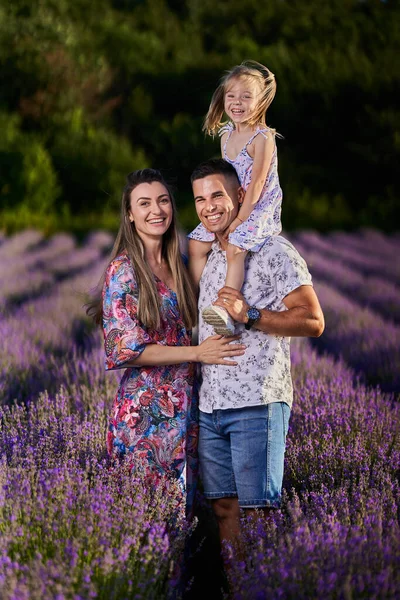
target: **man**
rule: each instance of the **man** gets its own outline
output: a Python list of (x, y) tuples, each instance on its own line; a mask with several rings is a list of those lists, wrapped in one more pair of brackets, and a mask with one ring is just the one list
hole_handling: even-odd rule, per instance
[(200, 420), (199, 457), (205, 496), (210, 499), (219, 525), (220, 538), (230, 540), (239, 534), (240, 508), (246, 509), (246, 515), (258, 508), (266, 514), (280, 503), (286, 438), (293, 395), (290, 367), (290, 336), (320, 336), (324, 328), (324, 318), (305, 262), (291, 244), (281, 236), (271, 237), (257, 253), (250, 252), (246, 260), (245, 282), (241, 292), (225, 286), (226, 265), (227, 230), (237, 214), (244, 195), (234, 168), (224, 159), (213, 159), (202, 164), (193, 171), (191, 179), (197, 214), (203, 224), (216, 238), (200, 281), (199, 302), (199, 343), (213, 333), (213, 329), (201, 318), (202, 309), (214, 300), (227, 310), (236, 323), (236, 332), (241, 334), (241, 340), (247, 347), (244, 355), (237, 357), (238, 366), (234, 368), (218, 365), (202, 365), (202, 382), (200, 390)]

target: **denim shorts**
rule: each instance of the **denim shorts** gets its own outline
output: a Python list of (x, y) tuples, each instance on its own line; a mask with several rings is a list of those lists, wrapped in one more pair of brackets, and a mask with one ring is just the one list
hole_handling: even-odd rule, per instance
[(284, 456), (291, 408), (285, 402), (274, 402), (267, 405), (234, 409), (215, 410), (211, 413), (200, 412), (199, 454), (201, 477), (206, 498), (211, 499), (230, 497), (238, 497), (239, 507), (246, 508), (279, 507), (280, 503), (284, 464)]

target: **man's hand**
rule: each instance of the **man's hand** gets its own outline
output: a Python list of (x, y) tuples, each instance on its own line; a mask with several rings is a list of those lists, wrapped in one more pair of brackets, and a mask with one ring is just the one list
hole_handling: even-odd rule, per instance
[(249, 305), (245, 300), (241, 292), (228, 286), (226, 286), (219, 290), (217, 299), (214, 304), (225, 308), (232, 318), (239, 323), (245, 323), (248, 321), (247, 312)]
[[(324, 330), (324, 317), (318, 299), (312, 286), (305, 283), (288, 294), (283, 300), (287, 310), (279, 311), (260, 309), (261, 317), (252, 327), (270, 335), (289, 336), (306, 336), (319, 337)], [(218, 298), (215, 304), (225, 308), (233, 319), (240, 323), (248, 323), (247, 312), (249, 306), (242, 294), (233, 288), (226, 286), (218, 292)]]

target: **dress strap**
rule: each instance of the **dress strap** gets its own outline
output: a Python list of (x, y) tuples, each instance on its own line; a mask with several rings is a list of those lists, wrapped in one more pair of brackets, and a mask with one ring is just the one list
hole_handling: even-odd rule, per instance
[(246, 144), (246, 147), (253, 142), (253, 141), (257, 135), (261, 134), (266, 139), (268, 139), (268, 137), (265, 133), (269, 131), (269, 128), (265, 128), (261, 129), (257, 129), (256, 131), (251, 137)]
[(226, 123), (218, 130), (218, 134), (221, 138), (223, 134), (231, 132), (234, 130), (234, 126), (232, 122), (230, 121)]
[(226, 149), (227, 143), (231, 135), (234, 130), (234, 126), (233, 126), (232, 122), (229, 122), (221, 128), (218, 133), (220, 137), (226, 133), (228, 133), (224, 144), (223, 149), (224, 156), (226, 156)]

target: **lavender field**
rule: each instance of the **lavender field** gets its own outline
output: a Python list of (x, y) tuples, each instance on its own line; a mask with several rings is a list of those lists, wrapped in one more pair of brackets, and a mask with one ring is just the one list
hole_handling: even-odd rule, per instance
[[(124, 467), (110, 469), (105, 449), (107, 418), (120, 375), (104, 372), (100, 332), (93, 330), (83, 308), (88, 292), (99, 282), (113, 238), (105, 232), (93, 232), (80, 245), (70, 234), (57, 234), (47, 240), (40, 232), (27, 230), (11, 236), (0, 235), (0, 453), (0, 599), (5, 600), (75, 600), (93, 598), (108, 600), (177, 599), (195, 598), (200, 588), (205, 598), (224, 598), (224, 592), (211, 588), (204, 561), (197, 569), (194, 544), (187, 552), (187, 540), (198, 538), (200, 559), (202, 539), (195, 524), (186, 522), (177, 491), (147, 488), (143, 482), (130, 476)], [(261, 520), (243, 523), (247, 558), (239, 561), (232, 546), (224, 549), (233, 599), (331, 600), (396, 599), (400, 597), (399, 475), (400, 471), (400, 268), (400, 236), (367, 230), (352, 234), (303, 232), (288, 236), (308, 262), (326, 318), (326, 330), (319, 340), (293, 340), (292, 359), (295, 395), (287, 447), (283, 505), (267, 527)], [(199, 494), (203, 517), (209, 510)]]

